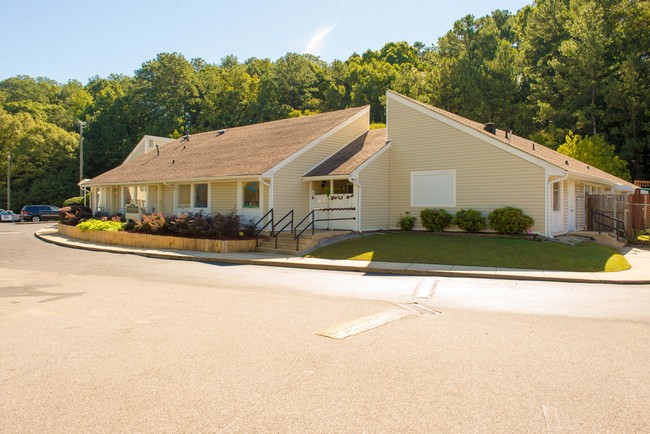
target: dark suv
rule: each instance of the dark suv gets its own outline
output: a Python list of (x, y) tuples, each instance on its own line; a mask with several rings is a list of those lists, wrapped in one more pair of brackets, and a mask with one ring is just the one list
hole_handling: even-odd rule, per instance
[(59, 216), (59, 208), (55, 206), (45, 205), (29, 205), (23, 207), (20, 212), (20, 217), (21, 221), (27, 221), (38, 222), (42, 220), (57, 220)]

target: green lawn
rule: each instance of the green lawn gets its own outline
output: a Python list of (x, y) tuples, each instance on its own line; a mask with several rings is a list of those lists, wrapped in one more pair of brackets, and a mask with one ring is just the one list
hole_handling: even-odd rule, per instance
[(629, 269), (630, 265), (617, 250), (591, 242), (583, 242), (573, 246), (555, 242), (489, 237), (443, 235), (425, 232), (397, 232), (395, 233), (378, 233), (346, 240), (319, 248), (305, 256), (326, 259), (344, 259), (376, 261), (498, 267), (507, 268), (572, 271), (586, 272), (619, 271)]

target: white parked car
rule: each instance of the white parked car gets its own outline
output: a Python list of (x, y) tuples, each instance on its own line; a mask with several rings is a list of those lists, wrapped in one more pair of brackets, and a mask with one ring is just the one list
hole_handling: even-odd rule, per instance
[(14, 212), (12, 211), (4, 211), (0, 212), (0, 221), (3, 222), (15, 222), (20, 221), (20, 215), (12, 213)]

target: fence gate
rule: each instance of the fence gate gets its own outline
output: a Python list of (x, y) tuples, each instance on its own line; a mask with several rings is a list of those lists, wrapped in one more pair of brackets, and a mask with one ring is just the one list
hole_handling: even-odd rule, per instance
[[(650, 228), (650, 195), (636, 193), (634, 194), (612, 195), (601, 195), (587, 196), (587, 216), (590, 216), (592, 210), (601, 212), (611, 217), (625, 221), (626, 237), (629, 239), (633, 238), (639, 231)], [(592, 223), (588, 218), (587, 225), (587, 230), (597, 230), (598, 228), (594, 228)]]
[[(353, 194), (331, 194), (329, 195), (323, 194), (321, 195), (313, 195), (311, 202), (311, 209), (317, 210), (314, 214), (314, 219), (326, 219), (351, 218), (347, 220), (320, 221), (315, 223), (315, 229), (356, 230), (356, 220), (350, 219), (356, 216), (356, 199)], [(323, 211), (318, 211), (318, 209), (343, 209), (345, 210)]]

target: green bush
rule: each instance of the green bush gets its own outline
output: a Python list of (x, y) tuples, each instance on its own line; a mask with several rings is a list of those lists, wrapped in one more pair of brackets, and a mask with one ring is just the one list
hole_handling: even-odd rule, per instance
[(456, 225), (461, 229), (468, 232), (475, 233), (480, 231), (485, 228), (485, 219), (479, 210), (471, 209), (466, 210), (462, 209), (456, 212), (452, 220), (452, 224)]
[(414, 226), (416, 221), (416, 217), (412, 216), (407, 212), (406, 215), (400, 217), (398, 221), (398, 225), (402, 231), (408, 231), (412, 230)]
[(501, 234), (511, 234), (516, 235), (524, 233), (531, 227), (534, 225), (534, 220), (530, 217), (524, 214), (522, 210), (514, 207), (503, 207), (491, 211), (488, 216), (489, 227)]
[(452, 220), (452, 216), (447, 212), (443, 209), (425, 209), (420, 212), (420, 219), (423, 226), (429, 231), (434, 231), (438, 232), (442, 230), (450, 225)]
[[(77, 197), (73, 197), (66, 199), (63, 203), (63, 207), (69, 206), (72, 205), (84, 205), (84, 196), (79, 196)], [(85, 194), (86, 203), (89, 204), (90, 202), (90, 193)]]
[(78, 224), (77, 228), (83, 232), (88, 231), (120, 231), (124, 230), (124, 225), (122, 222), (109, 220), (103, 220), (89, 219)]

